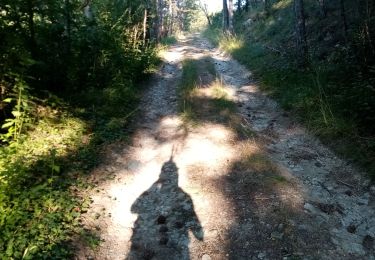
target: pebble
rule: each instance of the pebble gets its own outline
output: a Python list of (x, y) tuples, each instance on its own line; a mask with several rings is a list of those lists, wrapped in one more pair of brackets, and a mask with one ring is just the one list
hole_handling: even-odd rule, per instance
[(258, 258), (261, 259), (265, 258), (266, 254), (262, 252), (258, 254)]
[(304, 209), (305, 209), (313, 213), (314, 212), (316, 211), (315, 207), (313, 205), (309, 203), (305, 203), (304, 205)]
[(322, 163), (318, 162), (317, 163), (316, 161), (315, 166), (320, 168), (321, 167), (323, 166)]
[(211, 260), (211, 258), (208, 254), (204, 254), (201, 259), (204, 260)]
[(375, 195), (375, 185), (374, 185), (370, 187), (370, 191), (372, 195)]
[(274, 231), (274, 232), (271, 233), (271, 238), (273, 239), (277, 239), (281, 240), (283, 238), (284, 234), (283, 233)]

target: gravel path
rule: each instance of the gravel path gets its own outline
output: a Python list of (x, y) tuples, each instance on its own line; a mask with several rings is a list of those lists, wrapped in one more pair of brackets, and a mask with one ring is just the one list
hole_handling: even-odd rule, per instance
[[(96, 187), (86, 193), (92, 200), (91, 207), (84, 217), (83, 223), (88, 231), (101, 237), (101, 243), (98, 247), (78, 246), (76, 259), (311, 259), (375, 259), (375, 186), (371, 186), (365, 175), (358, 172), (311, 136), (273, 101), (259, 91), (249, 71), (196, 34), (181, 40), (164, 53), (164, 64), (154, 77), (140, 105), (141, 115), (136, 123), (131, 145), (118, 144), (107, 148), (107, 161), (94, 171), (90, 180)], [(200, 59), (207, 56), (211, 57), (219, 76), (236, 104), (244, 126), (255, 133), (255, 137), (241, 138), (230, 128), (220, 123), (208, 120), (193, 127), (187, 127), (178, 113), (176, 89), (181, 77), (181, 63), (185, 58)], [(251, 164), (247, 169), (243, 164), (243, 155), (251, 153)], [(267, 174), (274, 170), (278, 175)]]

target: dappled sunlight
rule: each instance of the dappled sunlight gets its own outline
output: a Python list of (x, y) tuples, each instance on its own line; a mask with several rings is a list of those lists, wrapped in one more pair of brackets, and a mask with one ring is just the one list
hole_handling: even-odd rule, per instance
[[(294, 167), (279, 159), (296, 148), (304, 132), (300, 127), (290, 124), (280, 112), (274, 112), (278, 105), (259, 91), (257, 86), (249, 81), (251, 73), (226, 56), (216, 51), (211, 58), (206, 56), (204, 44), (200, 43), (193, 46), (177, 45), (168, 53), (170, 62), (176, 62), (176, 66), (165, 65), (159, 75), (159, 81), (154, 86), (141, 123), (135, 131), (130, 144), (120, 155), (118, 167), (112, 171), (113, 177), (98, 184), (98, 193), (93, 195), (94, 205), (91, 214), (99, 217), (94, 223), (100, 226), (100, 234), (107, 239), (100, 244), (99, 257), (119, 259), (152, 255), (161, 259), (199, 259), (206, 253), (213, 259), (231, 259), (246, 258), (253, 253), (257, 256), (267, 252), (276, 259), (283, 255), (298, 252), (298, 247), (319, 248), (328, 238), (328, 232), (313, 232), (328, 227), (325, 215), (318, 219), (308, 214), (314, 206), (305, 202), (311, 197), (311, 189), (295, 173), (309, 175), (311, 170), (302, 163)], [(287, 159), (296, 163), (312, 156), (306, 147), (305, 154)], [(182, 65), (181, 73), (175, 73), (179, 68), (180, 61)], [(160, 94), (164, 98), (158, 99), (153, 92)], [(99, 175), (107, 167), (98, 168)], [(190, 44), (192, 39), (186, 38), (186, 44)], [(324, 204), (322, 209), (332, 208)], [(316, 208), (315, 213), (322, 215)], [(177, 93), (172, 92), (179, 87)]]
[(220, 46), (221, 49), (222, 47), (225, 51), (232, 52), (240, 49), (244, 47), (245, 42), (242, 38), (234, 37), (226, 37), (223, 41)]

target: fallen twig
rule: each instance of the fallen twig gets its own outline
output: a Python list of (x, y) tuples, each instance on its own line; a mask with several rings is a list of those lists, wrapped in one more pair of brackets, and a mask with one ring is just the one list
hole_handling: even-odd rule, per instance
[(349, 187), (353, 189), (355, 189), (355, 187), (354, 186), (340, 180), (337, 180), (337, 182), (338, 182)]

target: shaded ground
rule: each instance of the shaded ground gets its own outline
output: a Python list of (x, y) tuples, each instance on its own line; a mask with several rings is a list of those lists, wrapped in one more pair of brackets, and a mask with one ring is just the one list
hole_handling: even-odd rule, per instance
[[(271, 100), (258, 91), (251, 78), (251, 73), (229, 57), (209, 45), (206, 40), (194, 35), (171, 47), (164, 55), (165, 63), (155, 77), (140, 106), (142, 114), (135, 126), (131, 145), (118, 144), (108, 148), (108, 161), (94, 171), (90, 180), (96, 187), (88, 192), (93, 202), (83, 221), (87, 231), (100, 237), (101, 244), (86, 246), (78, 244), (77, 259), (353, 259), (374, 259), (375, 215), (375, 189), (364, 176), (356, 171), (310, 136)], [(182, 103), (176, 93), (181, 78), (182, 61), (187, 58), (197, 61), (199, 85), (191, 96), (191, 112), (178, 113), (178, 105)], [(207, 62), (215, 66), (205, 66)]]

